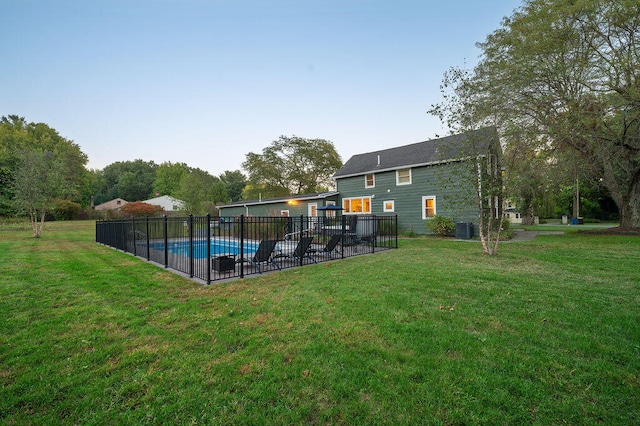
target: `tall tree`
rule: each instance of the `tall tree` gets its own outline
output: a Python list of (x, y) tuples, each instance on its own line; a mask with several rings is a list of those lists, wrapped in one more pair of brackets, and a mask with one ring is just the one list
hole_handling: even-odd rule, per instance
[(250, 153), (246, 155), (246, 160), (243, 164), (243, 168), (247, 171), (252, 187), (264, 189), (268, 193), (264, 196), (281, 195), (294, 195), (324, 191), (332, 185), (331, 177), (342, 165), (341, 159), (331, 142), (323, 139), (307, 139), (295, 136), (290, 137), (280, 136), (279, 140), (273, 141), (271, 145), (263, 149), (262, 154)]
[[(437, 116), (451, 128), (464, 135), (462, 153), (461, 157), (468, 160), (458, 162), (455, 168), (456, 185), (461, 182), (473, 189), (469, 196), (462, 194), (458, 197), (454, 197), (450, 202), (476, 205), (478, 214), (478, 229), (484, 254), (495, 255), (499, 247), (504, 207), (504, 180), (502, 174), (502, 155), (498, 135), (494, 126), (488, 127), (481, 131), (477, 128), (478, 124), (491, 124), (486, 121), (479, 123), (476, 118), (477, 113), (473, 105), (473, 94), (469, 89), (470, 75), (466, 70), (451, 69), (446, 75), (441, 89), (444, 100), (439, 104), (433, 105), (428, 112)], [(489, 143), (486, 149), (482, 148), (485, 141), (493, 141), (493, 144)], [(484, 152), (490, 153), (483, 160), (482, 156)]]
[(508, 139), (511, 130), (526, 131), (535, 149), (545, 149), (578, 154), (591, 169), (591, 174), (600, 180), (618, 207), (621, 227), (640, 227), (640, 72), (640, 3), (636, 0), (526, 0), (523, 6), (510, 17), (504, 19), (501, 28), (489, 35), (484, 43), (478, 44), (484, 53), (467, 88), (473, 96), (470, 104), (476, 121), (490, 120), (498, 123)]
[(147, 162), (140, 159), (133, 161), (116, 162), (106, 166), (103, 170), (106, 188), (106, 199), (121, 198), (130, 201), (140, 201), (145, 200), (153, 196), (153, 184), (155, 180), (157, 166), (153, 161)]
[(164, 195), (174, 195), (179, 190), (182, 180), (189, 172), (190, 168), (184, 163), (178, 163), (164, 162), (159, 165), (156, 171), (156, 176), (153, 185), (153, 190), (155, 194), (159, 196)]
[(24, 117), (9, 115), (0, 118), (0, 214), (12, 213), (13, 183), (23, 151), (34, 151), (49, 152), (56, 157), (56, 161), (63, 163), (62, 174), (65, 183), (65, 193), (61, 194), (62, 198), (74, 201), (82, 201), (82, 188), (85, 183), (87, 171), (85, 167), (88, 158), (74, 142), (59, 135), (57, 131), (46, 124), (40, 123), (27, 122)]
[(238, 201), (242, 200), (242, 194), (244, 189), (247, 184), (247, 179), (243, 173), (239, 169), (234, 171), (226, 171), (220, 175), (220, 181), (224, 184), (227, 194), (231, 201)]
[(220, 179), (212, 175), (207, 172), (196, 168), (191, 170), (182, 180), (179, 190), (176, 193), (176, 197), (185, 202), (185, 209), (189, 214), (200, 215), (208, 213), (212, 213), (212, 207), (217, 203), (227, 200), (227, 194), (223, 184)]
[(17, 159), (19, 167), (15, 172), (13, 178), (14, 202), (18, 210), (27, 213), (30, 219), (34, 237), (39, 238), (42, 232), (46, 213), (54, 207), (54, 201), (62, 196), (65, 192), (64, 163), (56, 158), (55, 153), (34, 150), (19, 151)]

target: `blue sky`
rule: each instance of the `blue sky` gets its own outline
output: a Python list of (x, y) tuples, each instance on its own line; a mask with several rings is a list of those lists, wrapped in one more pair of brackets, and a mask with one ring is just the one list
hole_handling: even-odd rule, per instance
[(379, 1), (375, 0), (264, 0), (4, 0), (1, 7), (3, 18), (0, 33), (0, 115), (18, 114), (30, 121), (45, 122), (79, 145), (89, 157), (89, 168), (102, 168), (116, 161), (134, 160), (183, 162), (218, 175), (226, 170), (239, 170), (247, 152), (258, 152), (282, 135), (331, 140), (344, 161), (355, 154), (422, 141), (448, 133), (438, 119), (425, 114), (431, 104), (441, 101), (439, 87), (444, 72), (452, 66), (471, 68), (478, 60), (479, 50), (475, 47), (521, 4), (520, 0)]

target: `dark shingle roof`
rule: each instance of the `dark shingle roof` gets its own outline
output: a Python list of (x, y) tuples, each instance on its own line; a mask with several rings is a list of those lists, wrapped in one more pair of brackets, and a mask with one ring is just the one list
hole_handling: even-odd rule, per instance
[(332, 177), (336, 179), (368, 173), (372, 173), (403, 168), (420, 166), (463, 159), (470, 156), (485, 155), (489, 152), (490, 144), (498, 140), (497, 130), (493, 126), (477, 130), (441, 138), (388, 149), (363, 154), (353, 155)]

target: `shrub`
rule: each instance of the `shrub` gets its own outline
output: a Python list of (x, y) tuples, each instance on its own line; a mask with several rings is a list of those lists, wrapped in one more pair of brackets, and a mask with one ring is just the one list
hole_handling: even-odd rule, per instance
[(52, 214), (55, 220), (75, 220), (81, 218), (82, 208), (80, 204), (67, 200), (60, 199), (55, 201), (54, 207), (52, 211)]
[(121, 217), (125, 218), (146, 217), (152, 217), (161, 215), (163, 211), (164, 211), (162, 207), (142, 202), (130, 202), (121, 207), (119, 211)]
[(437, 236), (441, 237), (449, 235), (455, 231), (455, 223), (452, 219), (444, 217), (445, 216), (436, 215), (426, 221), (426, 226), (428, 230)]

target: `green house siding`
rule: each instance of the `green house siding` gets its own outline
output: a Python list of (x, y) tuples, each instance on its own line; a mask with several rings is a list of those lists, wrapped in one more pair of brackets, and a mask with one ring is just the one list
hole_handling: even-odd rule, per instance
[[(348, 177), (337, 179), (337, 189), (340, 194), (341, 199), (355, 197), (371, 197), (371, 214), (384, 215), (394, 214), (398, 216), (398, 225), (401, 233), (411, 231), (422, 234), (427, 233), (426, 226), (422, 211), (423, 197), (428, 196), (436, 196), (436, 214), (450, 218), (457, 222), (472, 222), (477, 233), (478, 214), (475, 205), (475, 191), (469, 167), (464, 167), (465, 163), (448, 163), (437, 165), (417, 167), (411, 169), (412, 183), (407, 185), (396, 185), (396, 170), (375, 173), (375, 188), (365, 188), (365, 175)], [(384, 212), (383, 204), (387, 201), (394, 201), (394, 212)]]
[(287, 201), (274, 202), (266, 199), (262, 202), (251, 202), (244, 205), (240, 204), (236, 204), (229, 206), (219, 206), (220, 215), (227, 217), (244, 215), (247, 216), (281, 216), (284, 210), (288, 211), (290, 216), (309, 216), (309, 206), (314, 203), (317, 208), (324, 206), (328, 202), (332, 201), (337, 204), (338, 202), (337, 196), (333, 196), (329, 198), (310, 199), (300, 200), (293, 198)]

